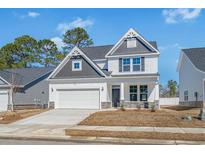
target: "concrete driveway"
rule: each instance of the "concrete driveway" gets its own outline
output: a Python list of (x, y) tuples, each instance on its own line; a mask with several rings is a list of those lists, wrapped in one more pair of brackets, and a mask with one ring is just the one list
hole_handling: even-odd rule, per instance
[(79, 123), (81, 121), (87, 117), (91, 114), (100, 110), (87, 110), (69, 109), (54, 109), (31, 117), (21, 120), (18, 121), (14, 123), (11, 124), (14, 125), (70, 125), (75, 125)]

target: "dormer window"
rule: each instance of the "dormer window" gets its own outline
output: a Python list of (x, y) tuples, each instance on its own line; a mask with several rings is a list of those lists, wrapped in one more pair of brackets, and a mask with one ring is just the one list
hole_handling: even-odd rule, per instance
[(127, 48), (133, 48), (137, 46), (137, 42), (136, 38), (127, 38)]
[(72, 71), (81, 71), (82, 69), (82, 61), (80, 60), (73, 60), (72, 63)]

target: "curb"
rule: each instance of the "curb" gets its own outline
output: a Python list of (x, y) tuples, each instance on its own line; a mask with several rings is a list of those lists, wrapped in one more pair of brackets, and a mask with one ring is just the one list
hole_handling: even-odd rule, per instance
[(205, 145), (205, 141), (193, 141), (175, 140), (164, 140), (146, 139), (139, 139), (121, 138), (103, 137), (80, 137), (62, 136), (30, 136), (6, 135), (0, 135), (0, 139), (6, 139), (25, 140), (37, 140), (46, 141), (67, 142), (65, 141), (84, 143), (98, 143), (117, 144), (129, 144), (154, 145)]

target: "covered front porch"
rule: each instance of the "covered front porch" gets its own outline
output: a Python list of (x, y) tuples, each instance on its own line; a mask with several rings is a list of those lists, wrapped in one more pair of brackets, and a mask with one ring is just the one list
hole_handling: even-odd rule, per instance
[(123, 79), (110, 82), (107, 83), (108, 91), (108, 101), (111, 102), (111, 107), (119, 107), (122, 105), (123, 105), (128, 108), (137, 108), (140, 103), (141, 105), (141, 107), (146, 107), (146, 104), (151, 103), (157, 103), (158, 105), (159, 97), (159, 86), (158, 79), (156, 78), (134, 78), (136, 79), (131, 78), (129, 79)]

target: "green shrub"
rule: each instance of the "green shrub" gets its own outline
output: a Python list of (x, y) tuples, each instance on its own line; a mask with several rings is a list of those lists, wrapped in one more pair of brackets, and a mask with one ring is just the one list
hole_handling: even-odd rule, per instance
[(120, 105), (120, 109), (121, 111), (125, 111), (125, 107), (124, 103), (121, 103)]
[(151, 102), (150, 104), (151, 112), (155, 112), (156, 110), (156, 106), (155, 102)]

